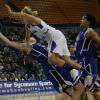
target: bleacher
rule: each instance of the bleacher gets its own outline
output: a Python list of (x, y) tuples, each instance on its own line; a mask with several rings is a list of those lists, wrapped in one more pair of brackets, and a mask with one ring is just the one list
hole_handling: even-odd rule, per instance
[[(48, 23), (58, 24), (71, 23), (79, 23), (81, 16), (85, 14), (85, 13), (89, 13), (94, 14), (97, 18), (98, 21), (100, 21), (100, 13), (99, 15), (100, 7), (100, 3), (99, 5), (98, 1), (94, 0), (87, 1), (83, 0), (22, 0), (24, 1), (16, 0), (12, 0), (12, 1), (15, 5), (21, 9), (25, 6), (27, 5), (32, 7), (33, 9), (38, 11), (39, 13), (40, 18), (44, 18), (43, 19), (48, 21)], [(3, 4), (4, 4), (4, 1), (2, 0), (0, 0), (0, 15), (1, 17), (8, 16), (9, 16), (6, 10), (6, 9)]]

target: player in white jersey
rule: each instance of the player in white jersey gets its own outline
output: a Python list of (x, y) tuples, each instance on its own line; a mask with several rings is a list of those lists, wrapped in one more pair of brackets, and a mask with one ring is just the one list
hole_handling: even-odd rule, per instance
[[(18, 16), (22, 18), (27, 25), (25, 25), (29, 27), (27, 28), (35, 35), (42, 40), (46, 40), (48, 43), (49, 56), (48, 58), (50, 63), (57, 65), (61, 68), (63, 67), (67, 68), (65, 69), (70, 71), (71, 70), (71, 66), (76, 69), (81, 70), (87, 73), (87, 71), (82, 67), (80, 67), (82, 66), (74, 61), (75, 60), (70, 59), (70, 55), (67, 45), (66, 39), (62, 32), (46, 24), (43, 20), (38, 17), (35, 16), (37, 16), (37, 12), (35, 10), (35, 12), (30, 9), (31, 8), (25, 7), (24, 8), (21, 12), (12, 12), (8, 5), (5, 6), (9, 9), (8, 10), (10, 15), (17, 16), (18, 18)], [(76, 95), (77, 97), (75, 98), (79, 98), (80, 97), (83, 90), (82, 87), (79, 92), (75, 94), (78, 94)], [(27, 39), (26, 40), (27, 42)]]
[[(80, 69), (81, 67), (82, 66), (77, 63), (74, 62), (76, 61), (71, 60), (69, 56), (70, 56), (69, 49), (68, 51), (66, 39), (62, 32), (46, 24), (43, 20), (38, 17), (35, 16), (38, 14), (34, 15), (34, 13), (32, 13), (28, 7), (24, 7), (21, 12), (12, 12), (8, 5), (5, 6), (9, 9), (8, 10), (10, 15), (22, 17), (25, 23), (27, 23), (27, 25), (30, 31), (39, 38), (43, 40), (45, 40), (46, 39), (48, 43), (48, 49), (50, 49), (49, 52), (50, 53), (49, 58), (51, 60), (49, 60), (51, 63), (59, 65), (59, 67), (63, 67), (63, 66), (65, 62), (65, 61), (72, 66), (77, 69)], [(27, 9), (27, 12), (30, 12), (28, 13), (24, 13)], [(59, 58), (61, 57), (62, 59)], [(69, 60), (66, 60), (67, 59)]]
[[(57, 30), (54, 28), (48, 25), (42, 20), (41, 20), (39, 25), (38, 26), (34, 26), (30, 25), (29, 28), (29, 29), (31, 32), (32, 33), (42, 40), (45, 41), (49, 42), (48, 43), (49, 55), (50, 56), (52, 52), (51, 52), (53, 48), (54, 48), (53, 52), (57, 53), (61, 56), (65, 55), (70, 56), (70, 53), (68, 49), (66, 39), (64, 35), (63, 35), (61, 31)], [(52, 47), (52, 43), (55, 43), (53, 45), (56, 47)]]

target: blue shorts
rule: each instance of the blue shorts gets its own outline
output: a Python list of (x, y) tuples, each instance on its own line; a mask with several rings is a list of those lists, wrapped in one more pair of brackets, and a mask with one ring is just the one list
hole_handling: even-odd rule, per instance
[[(94, 58), (92, 57), (86, 56), (84, 57), (78, 57), (76, 58), (78, 63), (82, 64), (82, 68), (83, 66), (87, 71), (93, 75), (97, 75), (97, 64)], [(83, 71), (82, 77), (84, 78), (88, 75), (87, 74), (86, 75)]]
[(72, 79), (68, 70), (65, 69), (67, 68), (60, 68), (57, 66), (52, 65), (48, 63), (48, 52), (43, 46), (36, 44), (34, 44), (31, 52), (30, 53), (30, 54), (34, 60), (38, 61), (38, 63), (40, 63), (42, 67), (46, 77), (47, 77), (47, 79), (51, 81), (53, 84), (53, 85), (58, 92), (60, 87), (61, 86), (66, 84), (66, 81), (68, 81), (72, 83), (73, 83), (73, 79)]

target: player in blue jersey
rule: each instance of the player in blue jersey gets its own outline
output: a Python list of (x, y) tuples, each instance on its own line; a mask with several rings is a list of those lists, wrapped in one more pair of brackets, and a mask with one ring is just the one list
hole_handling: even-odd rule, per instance
[[(76, 58), (79, 64), (80, 62), (84, 68), (90, 73), (91, 73), (93, 77), (88, 76), (87, 74), (83, 72), (81, 79), (81, 80), (85, 80), (86, 85), (85, 83), (85, 85), (88, 90), (91, 90), (94, 86), (97, 75), (97, 65), (95, 59), (94, 59), (92, 50), (94, 46), (94, 43), (100, 44), (100, 38), (98, 34), (98, 32), (97, 34), (94, 30), (96, 24), (96, 20), (95, 16), (88, 14), (87, 14), (83, 16), (81, 20), (80, 27), (81, 25), (81, 30), (78, 35), (76, 39), (75, 45), (76, 47), (75, 46), (76, 51), (75, 49)], [(100, 99), (100, 91), (99, 94), (98, 98), (99, 98), (98, 100)], [(89, 82), (86, 82), (87, 81)]]

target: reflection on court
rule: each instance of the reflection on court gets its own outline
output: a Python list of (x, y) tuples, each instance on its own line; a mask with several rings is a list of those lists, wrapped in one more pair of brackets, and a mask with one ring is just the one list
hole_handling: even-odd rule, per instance
[(0, 96), (0, 100), (57, 100), (57, 95), (59, 94), (55, 93), (31, 93), (27, 94), (20, 94), (8, 95), (4, 95)]

